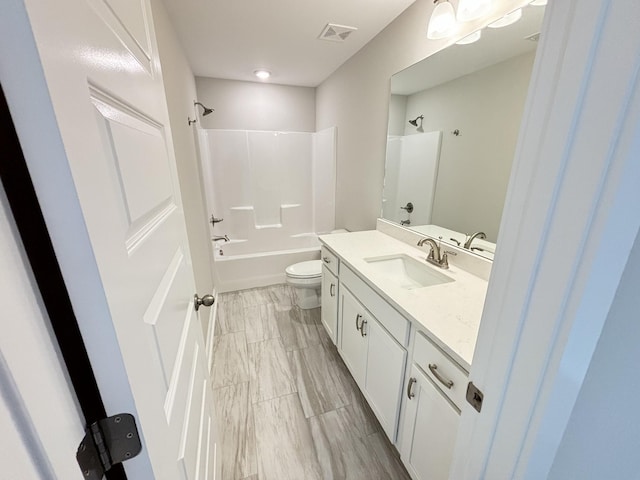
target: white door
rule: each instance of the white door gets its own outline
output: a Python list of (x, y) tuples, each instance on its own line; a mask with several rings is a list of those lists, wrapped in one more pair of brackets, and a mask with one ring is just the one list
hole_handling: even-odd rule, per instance
[(338, 292), (338, 278), (332, 273), (323, 264), (322, 271), (321, 306), (321, 316), (322, 322), (330, 338), (336, 344), (337, 338)]
[(340, 289), (340, 307), (341, 323), (340, 346), (339, 351), (344, 361), (358, 385), (363, 389), (365, 376), (367, 348), (367, 342), (366, 337), (362, 335), (361, 329), (365, 320), (365, 309), (349, 291), (343, 285)]
[(402, 387), (404, 376), (407, 352), (380, 324), (373, 316), (367, 315), (366, 323), (361, 329), (368, 339), (368, 350), (366, 366), (366, 377), (364, 390), (371, 406), (379, 420), (385, 432), (391, 441), (395, 442)]
[[(212, 441), (212, 410), (203, 337), (193, 305), (194, 283), (179, 190), (165, 98), (149, 1), (101, 0), (64, 0), (53, 2), (25, 1), (65, 152), (89, 238), (110, 318), (116, 335), (120, 358), (91, 358), (95, 368), (102, 371), (112, 362), (123, 361), (130, 388), (134, 400), (145, 449), (153, 472), (136, 473), (137, 478), (176, 479), (213, 479), (215, 446)], [(89, 330), (108, 329), (91, 318), (78, 317), (83, 335)], [(70, 285), (84, 279), (64, 277)], [(107, 397), (119, 394), (100, 388)], [(71, 268), (62, 260), (63, 273)]]

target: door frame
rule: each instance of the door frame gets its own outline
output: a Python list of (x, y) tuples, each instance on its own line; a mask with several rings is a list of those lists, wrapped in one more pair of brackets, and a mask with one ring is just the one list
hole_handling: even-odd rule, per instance
[(640, 227), (637, 207), (640, 203), (640, 97), (640, 41), (634, 21), (640, 14), (640, 7), (631, 0), (595, 0), (589, 3), (570, 0), (548, 4), (524, 115), (498, 239), (499, 246), (493, 268), (469, 379), (486, 394), (480, 415), (469, 404), (463, 407), (451, 477), (457, 479), (500, 478), (546, 478), (554, 461)]

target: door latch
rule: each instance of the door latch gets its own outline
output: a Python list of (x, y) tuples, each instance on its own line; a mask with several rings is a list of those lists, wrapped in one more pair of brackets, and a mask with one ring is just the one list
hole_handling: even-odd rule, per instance
[(484, 394), (472, 383), (474, 382), (469, 382), (466, 393), (466, 400), (479, 412), (481, 411)]
[(84, 478), (91, 480), (101, 480), (106, 472), (114, 465), (134, 457), (139, 454), (142, 448), (139, 435), (133, 415), (124, 413), (102, 419), (89, 425), (85, 431), (85, 436), (78, 447), (76, 458)]

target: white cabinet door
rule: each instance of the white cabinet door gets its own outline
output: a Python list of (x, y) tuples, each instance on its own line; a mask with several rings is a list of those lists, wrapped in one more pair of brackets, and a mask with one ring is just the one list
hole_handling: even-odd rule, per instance
[(337, 344), (337, 331), (338, 309), (338, 279), (328, 268), (323, 265), (322, 272), (321, 307), (321, 316), (322, 322), (327, 332), (334, 344)]
[(362, 330), (368, 340), (368, 351), (366, 369), (365, 392), (371, 406), (390, 440), (394, 442), (397, 429), (402, 387), (407, 353), (381, 325), (375, 318), (367, 314)]
[(401, 447), (401, 456), (405, 465), (415, 480), (448, 480), (459, 419), (459, 414), (427, 377), (414, 365), (411, 370), (410, 382), (408, 388), (413, 396), (407, 399), (404, 417), (404, 435)]
[(340, 288), (340, 322), (341, 326), (340, 345), (339, 351), (345, 363), (361, 389), (363, 389), (364, 385), (367, 351), (367, 339), (361, 332), (360, 327), (365, 320), (365, 309), (349, 291), (345, 288)]

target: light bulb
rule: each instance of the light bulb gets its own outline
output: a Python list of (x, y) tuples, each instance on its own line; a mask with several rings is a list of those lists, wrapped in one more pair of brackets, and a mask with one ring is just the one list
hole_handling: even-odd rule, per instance
[(518, 21), (522, 16), (522, 9), (517, 9), (494, 22), (488, 25), (488, 27), (493, 28), (500, 28), (505, 27), (514, 23)]
[(427, 36), (430, 39), (443, 39), (451, 34), (456, 23), (455, 14), (453, 7), (447, 0), (437, 4), (432, 14), (428, 25)]
[(456, 44), (461, 45), (465, 45), (473, 43), (478, 41), (481, 37), (481, 30), (478, 30), (467, 36), (456, 42)]
[(456, 17), (459, 22), (465, 22), (477, 19), (485, 15), (489, 10), (491, 6), (492, 0), (459, 0)]

